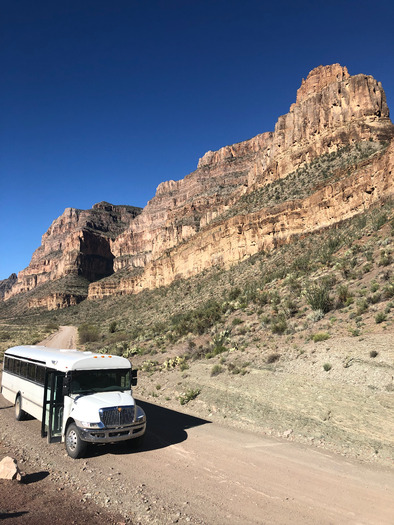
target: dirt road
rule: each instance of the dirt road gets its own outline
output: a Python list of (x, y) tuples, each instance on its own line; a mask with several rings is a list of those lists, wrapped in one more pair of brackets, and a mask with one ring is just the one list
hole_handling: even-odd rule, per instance
[[(52, 481), (56, 486), (69, 488), (88, 505), (97, 503), (114, 512), (120, 512), (133, 523), (153, 524), (188, 523), (216, 525), (259, 524), (392, 524), (394, 513), (394, 471), (350, 462), (341, 457), (297, 445), (219, 426), (208, 421), (149, 403), (140, 401), (148, 416), (148, 431), (143, 449), (132, 452), (127, 444), (90, 447), (87, 459), (73, 460), (66, 455), (62, 444), (49, 445), (40, 437), (40, 426), (37, 420), (15, 422), (11, 405), (0, 395), (0, 439), (14, 447), (23, 459), (37, 469), (49, 472)], [(54, 337), (51, 344), (57, 343)]]
[(45, 346), (49, 348), (68, 349), (76, 348), (77, 338), (77, 329), (72, 326), (61, 326), (58, 331), (53, 334), (49, 336), (39, 344)]

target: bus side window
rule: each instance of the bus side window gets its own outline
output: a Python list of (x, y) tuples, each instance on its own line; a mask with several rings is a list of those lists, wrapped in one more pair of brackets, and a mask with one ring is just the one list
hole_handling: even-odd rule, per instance
[(16, 359), (14, 361), (13, 371), (16, 375), (20, 375), (20, 361)]
[(27, 379), (34, 381), (35, 381), (36, 371), (36, 365), (33, 363), (28, 363), (27, 372)]
[(44, 384), (45, 374), (45, 369), (43, 366), (37, 365), (36, 376), (36, 382), (43, 385)]
[(13, 373), (15, 368), (15, 363), (16, 363), (15, 359), (9, 358), (8, 356), (6, 363), (6, 368), (9, 372)]
[(22, 377), (27, 377), (27, 367), (28, 363), (24, 361), (21, 361), (20, 364), (20, 374), (18, 374)]
[(9, 357), (7, 356), (5, 356), (4, 361), (4, 370), (9, 371), (10, 371), (10, 361), (11, 361)]

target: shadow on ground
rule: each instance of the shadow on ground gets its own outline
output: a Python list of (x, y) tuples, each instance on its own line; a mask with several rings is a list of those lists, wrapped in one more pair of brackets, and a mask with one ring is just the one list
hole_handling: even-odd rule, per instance
[(42, 480), (46, 478), (49, 474), (49, 472), (45, 471), (42, 471), (34, 473), (23, 476), (23, 484), (29, 484), (37, 482)]
[(188, 436), (187, 429), (211, 423), (210, 421), (176, 411), (143, 401), (137, 400), (137, 404), (145, 411), (147, 418), (147, 429), (146, 434), (141, 444), (135, 448), (133, 440), (111, 444), (89, 446), (87, 453), (85, 457), (92, 457), (102, 455), (107, 453), (116, 454), (127, 454), (133, 451), (138, 452), (154, 450), (167, 447), (171, 445), (180, 443), (186, 440)]

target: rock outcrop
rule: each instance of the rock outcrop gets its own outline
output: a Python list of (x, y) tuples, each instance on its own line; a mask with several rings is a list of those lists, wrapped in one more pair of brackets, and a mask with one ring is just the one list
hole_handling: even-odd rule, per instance
[[(48, 230), (43, 236), (41, 245), (34, 253), (28, 267), (20, 272), (12, 287), (5, 291), (3, 298), (7, 299), (17, 294), (29, 291), (49, 281), (55, 281), (65, 276), (75, 274), (83, 277), (90, 281), (100, 279), (113, 273), (113, 262), (114, 258), (111, 248), (111, 244), (118, 235), (125, 230), (139, 213), (142, 209), (129, 206), (114, 206), (104, 201), (93, 206), (92, 210), (82, 210), (67, 208), (61, 216), (54, 221)], [(61, 299), (61, 304), (70, 305), (80, 301), (81, 297), (70, 297)], [(55, 292), (53, 302), (60, 302)]]
[[(102, 203), (87, 211), (68, 209), (52, 225), (43, 238), (42, 245), (33, 255), (30, 265), (18, 275), (18, 280), (6, 297), (31, 289), (50, 279), (56, 279), (74, 272), (85, 277), (92, 283), (89, 287), (89, 297), (93, 299), (115, 294), (136, 293), (144, 289), (169, 284), (176, 278), (192, 276), (214, 265), (230, 265), (261, 250), (271, 249), (281, 243), (290, 241), (293, 236), (318, 231), (363, 211), (393, 193), (392, 175), (394, 126), (391, 122), (382, 85), (370, 76), (362, 74), (350, 76), (345, 67), (335, 64), (314, 69), (302, 83), (294, 103), (287, 114), (279, 117), (273, 132), (267, 132), (240, 143), (224, 147), (215, 152), (209, 151), (200, 159), (196, 170), (181, 180), (161, 183), (152, 199), (141, 212)], [(352, 148), (365, 143), (383, 144), (387, 147), (378, 146), (365, 161), (359, 160), (350, 167), (338, 167), (337, 173), (299, 199), (269, 207), (263, 205), (258, 209), (239, 211), (238, 204), (249, 196), (282, 180), (325, 154), (334, 154), (346, 146)], [(68, 302), (52, 294), (46, 301), (47, 307)], [(45, 298), (33, 300), (32, 305), (45, 305)]]
[(4, 299), (5, 294), (9, 291), (16, 282), (17, 280), (17, 275), (13, 272), (7, 279), (1, 280), (0, 281), (0, 300)]
[[(109, 280), (92, 284), (89, 293), (92, 298), (115, 293), (133, 293), (145, 287), (153, 287), (168, 283), (176, 277), (194, 275), (210, 265), (232, 263), (256, 252), (254, 247), (243, 248), (244, 241), (237, 228), (229, 234), (230, 223), (221, 225), (221, 231), (234, 236), (231, 241), (232, 246), (222, 253), (217, 240), (225, 235), (218, 234), (216, 227), (210, 230), (209, 225), (235, 204), (241, 196), (283, 178), (321, 155), (334, 152), (347, 145), (352, 145), (365, 141), (390, 141), (394, 134), (383, 88), (373, 77), (365, 75), (350, 76), (345, 67), (335, 64), (327, 67), (320, 66), (311, 72), (298, 90), (296, 100), (287, 114), (279, 117), (274, 132), (267, 132), (243, 142), (222, 148), (215, 152), (208, 151), (200, 160), (197, 169), (182, 180), (165, 182), (158, 187), (156, 195), (126, 231), (115, 240), (113, 247), (115, 269), (145, 267), (145, 277), (123, 277), (117, 285)], [(267, 244), (273, 244), (272, 231), (264, 241), (260, 230), (260, 237), (251, 244), (258, 249)], [(347, 214), (343, 206), (337, 209), (329, 223), (344, 219)], [(293, 232), (284, 220), (282, 237), (291, 238), (300, 228)], [(182, 251), (182, 262), (177, 270), (172, 269), (178, 266), (174, 258)], [(216, 233), (203, 248), (200, 244), (205, 237), (209, 238), (215, 229)], [(244, 232), (243, 217), (238, 217), (231, 224), (241, 221), (239, 226)], [(275, 219), (262, 210), (265, 222)], [(155, 269), (165, 267), (164, 274)], [(191, 252), (185, 262), (185, 252)], [(372, 202), (366, 199), (366, 206)]]
[(119, 295), (137, 293), (144, 289), (151, 289), (169, 284), (179, 278), (188, 278), (216, 265), (227, 267), (261, 251), (269, 251), (282, 244), (290, 242), (294, 237), (323, 230), (361, 213), (373, 205), (394, 196), (393, 174), (394, 158), (394, 141), (387, 150), (377, 155), (370, 161), (362, 163), (350, 176), (346, 176), (320, 189), (307, 198), (288, 202), (252, 213), (233, 217), (213, 224), (182, 245), (176, 247), (167, 254), (148, 264), (141, 275), (130, 277), (124, 276), (114, 284), (109, 278), (89, 285), (89, 298), (96, 299), (109, 295)]

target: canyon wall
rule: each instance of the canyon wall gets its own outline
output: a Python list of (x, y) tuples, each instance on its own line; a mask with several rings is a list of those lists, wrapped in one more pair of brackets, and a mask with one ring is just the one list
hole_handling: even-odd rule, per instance
[[(141, 209), (128, 206), (114, 206), (105, 202), (95, 204), (91, 210), (82, 210), (71, 208), (67, 208), (62, 215), (55, 220), (47, 231), (42, 237), (42, 243), (34, 252), (29, 266), (18, 274), (17, 280), (4, 293), (5, 300), (18, 294), (29, 291), (49, 281), (55, 281), (67, 275), (73, 274), (85, 277), (89, 281), (100, 279), (113, 273), (113, 261), (114, 257), (111, 251), (111, 242), (123, 231), (127, 228), (132, 220), (140, 213)], [(73, 301), (71, 297), (68, 302)]]
[(394, 161), (394, 141), (385, 151), (374, 156), (372, 160), (363, 163), (351, 174), (320, 189), (307, 198), (284, 203), (249, 214), (235, 216), (225, 221), (216, 223), (207, 228), (185, 243), (175, 248), (160, 258), (147, 265), (142, 275), (129, 278), (126, 276), (117, 281), (115, 286), (109, 278), (89, 285), (89, 298), (96, 299), (109, 295), (119, 295), (137, 293), (144, 289), (152, 289), (169, 284), (179, 278), (188, 278), (214, 266), (229, 267), (262, 250), (269, 251), (282, 244), (290, 242), (295, 236), (305, 235), (331, 227), (364, 211), (373, 205), (394, 197), (393, 171)]
[(243, 142), (222, 148), (216, 152), (207, 152), (199, 161), (197, 170), (179, 181), (167, 181), (158, 186), (156, 195), (127, 230), (114, 241), (112, 248), (115, 257), (114, 270), (132, 266), (141, 267), (180, 243), (189, 239), (230, 207), (244, 193), (283, 177), (322, 154), (335, 151), (345, 145), (371, 139), (378, 141), (390, 140), (393, 135), (393, 126), (391, 122), (384, 92), (380, 83), (370, 76), (363, 75), (349, 76), (347, 69), (338, 64), (314, 69), (298, 90), (296, 103), (291, 106), (289, 113), (279, 118), (274, 131), (262, 134)]
[[(155, 195), (143, 210), (101, 203), (86, 211), (69, 208), (53, 223), (42, 239), (42, 244), (34, 253), (29, 267), (19, 273), (17, 281), (4, 294), (5, 299), (32, 289), (50, 280), (55, 281), (71, 273), (82, 276), (90, 281), (89, 298), (93, 299), (115, 294), (136, 293), (144, 289), (168, 284), (178, 277), (189, 277), (215, 265), (229, 266), (261, 250), (271, 249), (280, 243), (289, 242), (293, 236), (323, 229), (363, 211), (393, 193), (392, 175), (394, 126), (391, 122), (383, 88), (373, 77), (362, 74), (350, 76), (346, 68), (335, 64), (315, 68), (302, 83), (288, 113), (279, 117), (273, 132), (263, 133), (249, 140), (206, 153), (199, 161), (196, 170), (181, 180), (164, 182), (159, 185)], [(385, 142), (390, 145), (355, 167), (344, 169), (342, 174), (304, 198), (250, 212), (231, 214), (240, 200), (271, 184), (279, 181), (323, 155), (338, 152), (341, 148), (371, 141), (375, 144)], [(57, 297), (54, 292), (46, 303), (51, 308), (72, 304), (72, 298)], [(32, 300), (31, 306), (46, 305), (45, 298)]]

